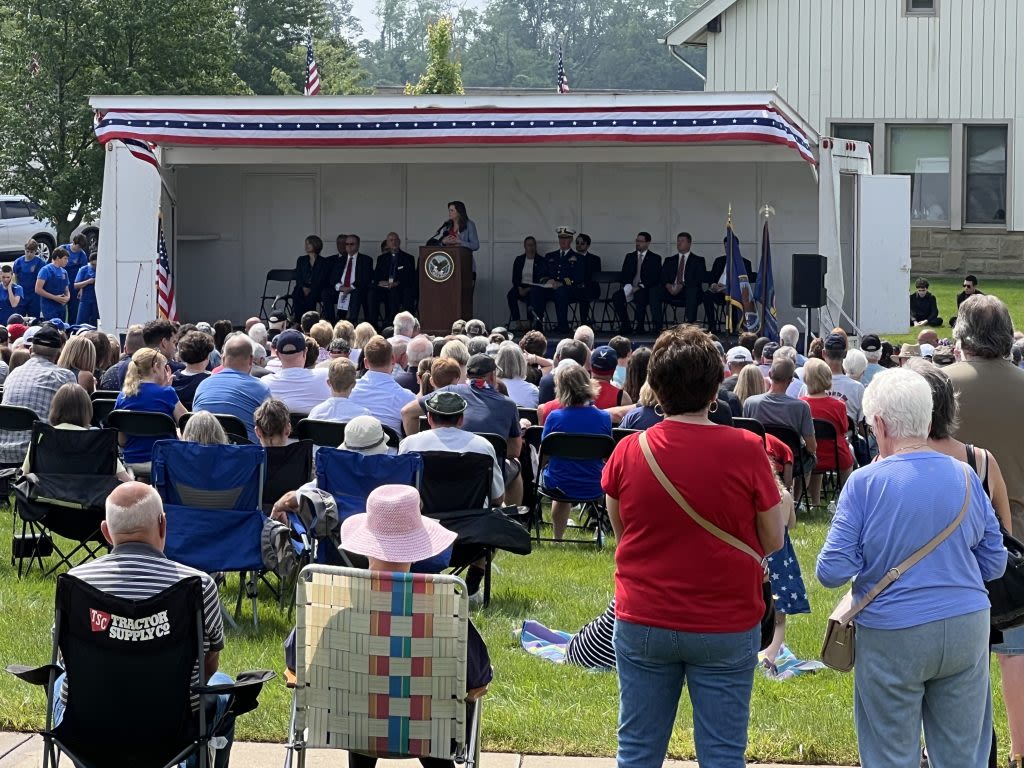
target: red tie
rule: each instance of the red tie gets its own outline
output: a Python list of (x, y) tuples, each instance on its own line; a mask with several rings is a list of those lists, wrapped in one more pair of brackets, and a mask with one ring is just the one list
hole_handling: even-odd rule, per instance
[(678, 264), (676, 280), (676, 284), (682, 285), (684, 281), (685, 255), (679, 253), (679, 260)]
[(353, 260), (350, 256), (347, 261), (346, 269), (343, 282), (343, 286), (347, 288), (351, 287), (351, 277), (353, 262)]

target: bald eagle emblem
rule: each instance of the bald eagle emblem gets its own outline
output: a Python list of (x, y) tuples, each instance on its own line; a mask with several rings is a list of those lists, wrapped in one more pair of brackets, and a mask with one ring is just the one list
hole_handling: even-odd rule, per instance
[(443, 251), (437, 251), (428, 255), (425, 270), (427, 277), (433, 281), (439, 283), (444, 282), (451, 278), (455, 270), (454, 258), (449, 254)]

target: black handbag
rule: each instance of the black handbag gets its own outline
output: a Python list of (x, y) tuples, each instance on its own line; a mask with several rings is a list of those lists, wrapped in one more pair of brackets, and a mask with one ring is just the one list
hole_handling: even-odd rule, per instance
[(762, 596), (766, 607), (760, 622), (760, 650), (764, 650), (773, 640), (776, 621), (776, 610), (767, 567), (766, 560), (752, 548), (734, 536), (722, 530), (696, 513), (667, 477), (654, 457), (645, 434), (641, 433), (639, 444), (650, 469), (667, 493), (688, 516), (710, 534), (740, 551), (752, 557), (764, 570), (765, 577), (762, 583)]

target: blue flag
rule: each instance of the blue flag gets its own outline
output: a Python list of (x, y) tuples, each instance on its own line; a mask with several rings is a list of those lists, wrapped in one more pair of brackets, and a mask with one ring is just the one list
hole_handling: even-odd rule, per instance
[(763, 229), (761, 257), (754, 289), (754, 300), (758, 302), (759, 326), (759, 335), (769, 338), (773, 342), (779, 343), (779, 330), (777, 314), (769, 229), (767, 219)]
[[(739, 241), (733, 230), (731, 220), (727, 224), (725, 243), (727, 277), (726, 288), (726, 303), (729, 308), (726, 317), (727, 328), (730, 332), (739, 331), (745, 329), (752, 330), (757, 321), (752, 302), (752, 293), (749, 277), (741, 254)], [(738, 309), (743, 313), (744, 321), (739, 329), (734, 328), (734, 315), (732, 308)]]

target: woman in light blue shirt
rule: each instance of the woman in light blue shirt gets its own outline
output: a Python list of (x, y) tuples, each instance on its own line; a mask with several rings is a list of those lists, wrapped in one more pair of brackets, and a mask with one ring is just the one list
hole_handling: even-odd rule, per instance
[(448, 203), (449, 221), (443, 226), (442, 241), (445, 245), (458, 245), (475, 252), (479, 249), (480, 245), (475, 223), (469, 218), (465, 204), (461, 201), (452, 201)]
[(890, 369), (875, 375), (863, 399), (864, 414), (878, 441), (881, 460), (852, 474), (842, 491), (833, 524), (816, 564), (818, 580), (833, 589), (852, 579), (855, 604), (889, 571), (930, 541), (957, 517), (969, 489), (969, 505), (962, 523), (944, 542), (886, 589), (856, 618), (857, 638), (854, 703), (861, 764), (875, 768), (902, 768), (918, 764), (922, 723), (930, 757), (935, 765), (987, 766), (992, 718), (989, 673), (989, 601), (984, 582), (1003, 575), (1007, 558), (995, 513), (978, 477), (959, 461), (931, 450), (927, 444), (932, 411), (932, 392), (924, 379), (908, 369)]

